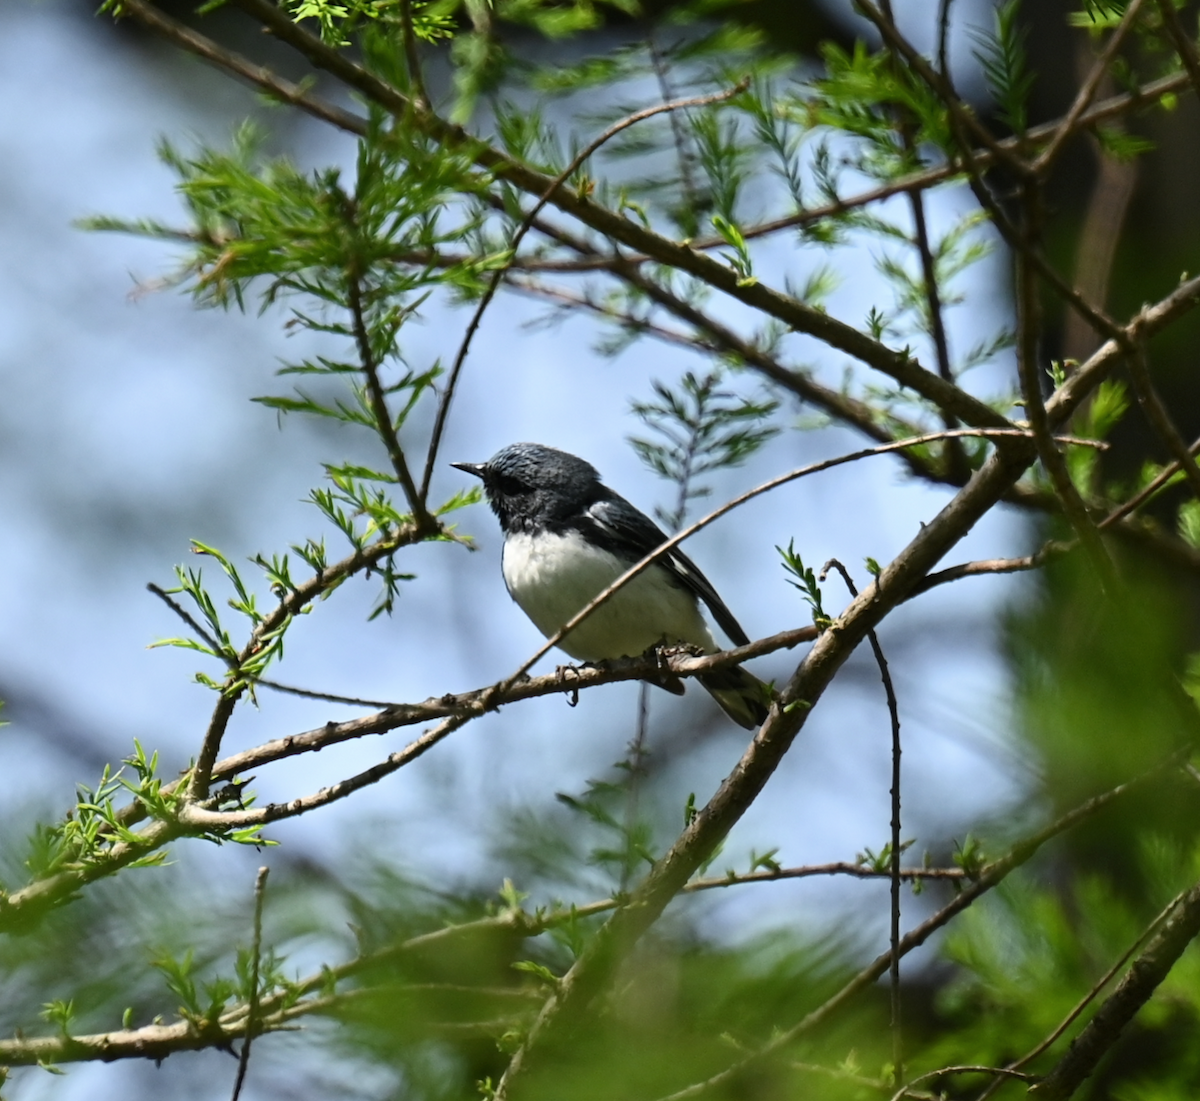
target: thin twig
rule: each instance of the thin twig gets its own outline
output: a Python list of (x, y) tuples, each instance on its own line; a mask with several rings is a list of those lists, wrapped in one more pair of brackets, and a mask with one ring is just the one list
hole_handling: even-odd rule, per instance
[[(902, 846), (901, 839), (901, 731), (897, 700), (889, 668), (876, 632), (873, 628), (866, 633), (882, 679), (891, 725), (891, 744), (892, 766), (890, 795), (891, 799), (891, 831), (889, 871), (891, 880), (890, 933), (891, 956), (890, 967), (890, 999), (892, 1042), (892, 1064), (897, 1078), (903, 1078), (903, 1055), (901, 1011), (900, 952), (901, 885), (900, 864)], [(858, 597), (858, 592), (848, 571), (838, 559), (830, 559), (823, 567), (819, 576), (822, 582), (832, 567), (839, 572), (853, 597)]]
[(430, 103), (424, 79), (413, 22), (412, 0), (401, 0), (400, 7), (405, 54), (410, 79), (414, 95), (414, 105), (420, 112), (429, 109)]
[(1050, 397), (1046, 404), (1048, 418), (1052, 425), (1059, 425), (1072, 415), (1127, 352), (1132, 345), (1158, 332), (1200, 304), (1200, 275), (1182, 281), (1172, 293), (1151, 306), (1143, 307), (1120, 331), (1120, 339), (1111, 336), (1086, 362), (1076, 369)]
[(176, 601), (165, 590), (153, 582), (146, 585), (147, 590), (157, 596), (188, 625), (197, 636), (204, 641), (214, 655), (221, 657), (224, 647)]
[[(698, 203), (699, 191), (696, 185), (687, 146), (686, 137), (678, 113), (672, 111), (668, 116), (680, 172), (680, 180), (689, 217), (694, 220)], [(647, 43), (651, 64), (657, 80), (660, 95), (664, 103), (668, 103), (676, 98), (670, 85), (668, 71), (663, 53), (657, 48), (652, 27), (648, 36)]]
[[(1115, 508), (1098, 524), (1099, 529), (1103, 529), (1120, 521), (1147, 501), (1179, 472), (1182, 466), (1176, 461), (1169, 464), (1139, 492), (1125, 502)], [(1188, 447), (1188, 455), (1195, 456), (1200, 453), (1200, 437)]]
[(231, 1101), (239, 1101), (248, 1066), (252, 1041), (259, 1024), (259, 981), (262, 935), (262, 921), (266, 882), (269, 871), (268, 866), (261, 866), (257, 873), (254, 892), (254, 906), (253, 937), (250, 982), (245, 1035), (240, 1052), (237, 1073)]
[(309, 795), (296, 798), (284, 803), (273, 803), (237, 811), (210, 810), (192, 803), (179, 810), (179, 821), (186, 828), (198, 831), (221, 831), (259, 826), (296, 817), (342, 800), (357, 792), (375, 784), (417, 759), (475, 716), (461, 715), (448, 718), (381, 762)]
[(384, 701), (343, 695), (327, 692), (312, 690), (284, 684), (272, 679), (258, 677), (254, 679), (255, 685), (285, 694), (293, 695), (298, 697), (348, 705), (381, 709), (395, 708), (399, 705), (394, 701)]
[(891, 1101), (902, 1101), (903, 1098), (911, 1096), (910, 1091), (917, 1084), (947, 1075), (976, 1074), (985, 1074), (995, 1076), (998, 1080), (1013, 1079), (1029, 1082), (1036, 1080), (1035, 1076), (1008, 1068), (979, 1065), (954, 1065), (940, 1068), (920, 1075), (904, 1085), (892, 1096)]
[(1020, 177), (1029, 174), (1029, 166), (1020, 154), (1019, 147), (1013, 147), (1001, 142), (962, 100), (958, 98), (943, 76), (939, 74), (899, 31), (894, 22), (867, 0), (852, 0), (853, 9), (869, 20), (880, 32), (886, 43), (901, 55), (911, 68), (930, 88), (943, 103), (957, 126), (971, 133), (995, 159), (1002, 162)]
[(938, 69), (949, 87), (953, 87), (948, 60), (948, 46), (950, 15), (950, 11), (953, 0), (939, 0), (938, 23)]
[[(353, 265), (346, 273), (347, 298), (352, 320), (353, 331), (362, 370), (366, 378), (370, 405), (391, 464), (418, 526), (425, 531), (438, 527), (436, 520), (428, 513), (424, 496), (419, 494), (412, 476), (389, 409), (380, 376), (380, 366), (375, 356), (367, 326), (362, 296), (361, 275)], [(347, 216), (353, 217), (352, 210)]]
[[(593, 256), (578, 258), (523, 256), (509, 258), (506, 265), (509, 272), (552, 273), (581, 273), (610, 272), (616, 267), (630, 262), (623, 257), (607, 254), (599, 254)], [(479, 263), (482, 258), (464, 253), (454, 253), (421, 248), (392, 249), (381, 254), (381, 258), (392, 262), (424, 267), (453, 268)], [(489, 261), (494, 257), (486, 256), (482, 260)]]
[[(906, 193), (914, 224), (914, 243), (921, 264), (923, 288), (939, 376), (949, 382), (954, 382), (935, 261), (930, 243), (923, 191), (911, 190)], [(960, 440), (951, 437), (944, 445), (947, 472), (951, 480), (961, 484), (969, 474), (969, 465)], [(921, 164), (921, 156), (915, 140), (913, 118), (898, 106), (892, 113), (907, 157), (916, 164)], [(881, 0), (881, 13), (892, 29), (897, 30), (890, 0)], [(958, 420), (949, 412), (941, 410), (943, 426), (951, 430), (960, 426)], [(899, 56), (893, 52), (891, 59), (897, 77), (903, 77)], [(942, 76), (951, 91), (945, 69), (943, 56)], [(943, 21), (948, 15), (948, 6), (942, 14)]]
[[(946, 381), (955, 382), (952, 368), (935, 261), (930, 243), (922, 191), (909, 191), (908, 196), (914, 222), (915, 241), (922, 268), (923, 283), (939, 374)], [(960, 440), (947, 441), (948, 468), (961, 476), (969, 467)], [(952, 429), (959, 426), (953, 415), (943, 413), (945, 428)], [(916, 151), (911, 134), (905, 129), (905, 139), (915, 157)]]

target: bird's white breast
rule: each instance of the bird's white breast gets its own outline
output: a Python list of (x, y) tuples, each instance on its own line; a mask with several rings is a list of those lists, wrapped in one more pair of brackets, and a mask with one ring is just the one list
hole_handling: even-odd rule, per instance
[[(557, 535), (544, 532), (536, 535), (510, 534), (504, 544), (502, 570), (511, 597), (547, 637), (557, 632), (564, 624), (625, 571), (628, 565), (616, 556), (585, 541), (578, 533)], [(713, 652), (717, 648), (693, 595), (672, 583), (663, 569), (654, 565), (627, 584), (558, 644), (568, 655), (582, 661), (599, 661), (622, 656), (636, 656), (657, 643), (688, 643)]]

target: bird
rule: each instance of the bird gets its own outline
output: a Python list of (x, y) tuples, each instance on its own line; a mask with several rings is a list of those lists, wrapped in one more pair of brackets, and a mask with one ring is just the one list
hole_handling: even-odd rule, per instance
[[(456, 462), (449, 465), (481, 479), (488, 503), (497, 516), (504, 535), (502, 572), (509, 595), (548, 639), (631, 566), (669, 539), (656, 523), (605, 484), (594, 466), (573, 454), (535, 443), (517, 443), (504, 447), (485, 463)], [(679, 548), (674, 546), (567, 634), (557, 645), (571, 657), (588, 664), (641, 655), (656, 646), (684, 644), (712, 654), (720, 650), (699, 608), (701, 600), (734, 645), (747, 645), (750, 639), (705, 576)], [(756, 729), (766, 719), (771, 695), (768, 685), (735, 664), (705, 673), (697, 678), (732, 720), (746, 729)], [(683, 682), (668, 673), (650, 682), (676, 694), (684, 692)]]

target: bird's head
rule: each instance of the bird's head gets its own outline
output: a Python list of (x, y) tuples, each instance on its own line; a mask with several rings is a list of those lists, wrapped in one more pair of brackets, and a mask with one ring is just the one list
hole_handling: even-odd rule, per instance
[(505, 447), (484, 463), (455, 462), (449, 465), (481, 478), (487, 498), (506, 532), (526, 530), (553, 525), (570, 517), (593, 501), (600, 487), (599, 474), (591, 464), (566, 452), (535, 443), (517, 443)]

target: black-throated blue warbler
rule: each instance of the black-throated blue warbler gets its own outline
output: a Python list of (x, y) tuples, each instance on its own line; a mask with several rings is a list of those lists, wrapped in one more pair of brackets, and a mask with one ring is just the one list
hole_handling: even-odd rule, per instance
[[(595, 467), (574, 455), (538, 444), (518, 443), (505, 447), (485, 463), (451, 463), (456, 468), (479, 477), (505, 536), (501, 569), (510, 595), (544, 635), (549, 638), (621, 574), (669, 538), (651, 519), (603, 484)], [(588, 663), (640, 655), (655, 645), (687, 644), (709, 654), (719, 649), (698, 607), (702, 600), (734, 645), (747, 645), (749, 638), (701, 571), (676, 546), (587, 617), (557, 645), (571, 657)], [(748, 730), (757, 727), (766, 717), (769, 699), (768, 686), (739, 666), (728, 666), (697, 678), (732, 720)], [(667, 674), (652, 682), (679, 695), (685, 690), (681, 681)]]

